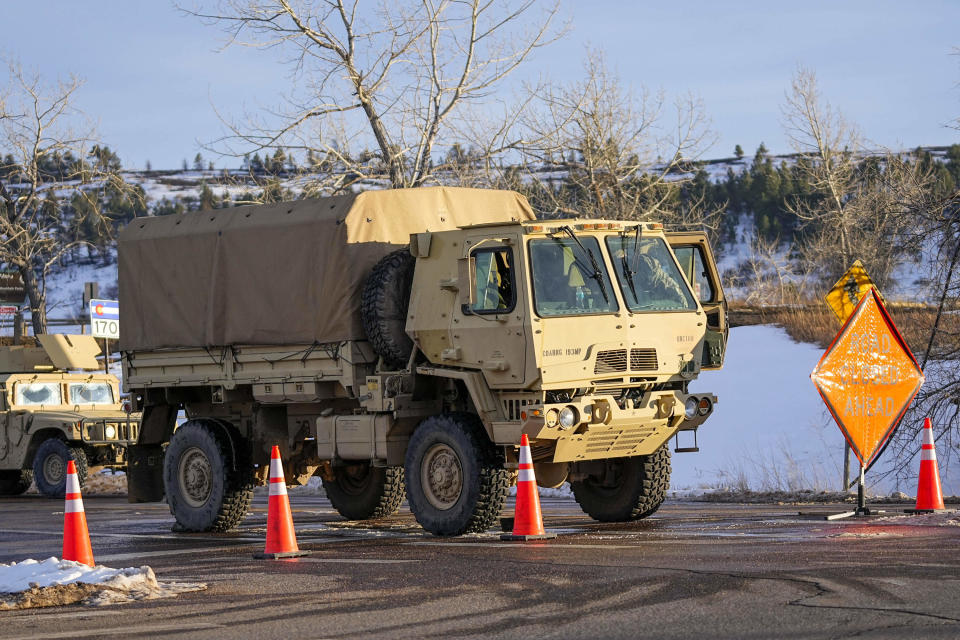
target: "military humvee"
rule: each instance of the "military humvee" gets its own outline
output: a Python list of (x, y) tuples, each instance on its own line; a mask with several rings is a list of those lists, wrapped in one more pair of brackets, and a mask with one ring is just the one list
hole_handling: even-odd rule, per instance
[[(131, 500), (159, 500), (164, 493), (180, 528), (193, 531), (230, 529), (244, 517), (255, 485), (266, 481), (271, 444), (280, 446), (288, 483), (319, 475), (334, 507), (349, 519), (379, 518), (395, 512), (405, 496), (418, 523), (436, 535), (453, 535), (487, 529), (498, 517), (517, 468), (520, 434), (529, 436), (538, 483), (548, 487), (568, 482), (584, 511), (598, 520), (628, 520), (650, 516), (664, 501), (670, 474), (669, 440), (680, 431), (694, 432), (712, 414), (717, 398), (709, 393), (690, 393), (689, 385), (702, 370), (722, 367), (727, 332), (725, 301), (713, 257), (703, 234), (667, 234), (659, 224), (600, 220), (537, 220), (525, 199), (512, 191), (430, 188), (379, 192), (136, 220), (120, 234), (120, 299), (126, 315), (121, 340), (126, 384), (143, 412), (143, 426), (127, 472)], [(189, 420), (175, 430), (175, 417), (182, 408)]]
[(125, 446), (136, 441), (139, 419), (122, 410), (119, 392), (119, 382), (115, 376), (91, 371), (80, 373), (68, 371), (99, 369), (95, 356), (101, 351), (90, 335), (37, 335), (38, 345), (28, 338), (29, 344), (0, 347), (0, 495), (17, 495), (27, 490), (33, 480), (40, 493), (49, 497), (64, 497), (67, 459), (75, 459), (81, 487), (89, 470), (95, 467), (124, 468), (126, 461)]

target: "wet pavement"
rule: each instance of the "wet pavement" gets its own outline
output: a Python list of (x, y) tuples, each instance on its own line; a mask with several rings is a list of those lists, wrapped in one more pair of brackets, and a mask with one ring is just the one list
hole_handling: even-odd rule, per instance
[[(96, 608), (73, 606), (0, 613), (0, 638), (122, 637), (132, 635), (202, 638), (447, 637), (695, 637), (732, 638), (959, 637), (960, 628), (960, 526), (931, 526), (931, 517), (826, 521), (799, 517), (797, 512), (840, 512), (844, 505), (810, 507), (669, 502), (652, 518), (634, 523), (597, 523), (584, 516), (573, 499), (543, 499), (545, 526), (559, 538), (535, 543), (501, 542), (497, 532), (442, 539), (423, 532), (404, 505), (397, 516), (373, 522), (345, 522), (322, 497), (290, 494), (300, 547), (312, 555), (285, 561), (253, 560), (252, 553), (263, 549), (267, 499), (260, 495), (240, 529), (227, 534), (173, 534), (173, 520), (164, 504), (130, 505), (122, 498), (86, 497), (85, 502), (96, 562), (115, 567), (151, 565), (161, 581), (206, 582), (208, 590), (160, 600)], [(61, 555), (62, 502), (32, 497), (0, 500), (0, 563)]]

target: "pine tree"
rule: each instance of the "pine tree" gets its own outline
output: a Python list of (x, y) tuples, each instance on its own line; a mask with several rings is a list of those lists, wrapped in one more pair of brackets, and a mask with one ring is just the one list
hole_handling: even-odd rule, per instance
[(193, 167), (195, 171), (203, 171), (203, 159), (202, 155), (199, 151), (194, 158)]
[(205, 182), (202, 185), (201, 191), (199, 196), (200, 210), (203, 211), (207, 211), (216, 208), (216, 200), (213, 192)]
[(736, 159), (741, 160), (744, 156), (744, 152), (741, 146), (742, 145), (737, 144), (735, 147), (734, 152)]

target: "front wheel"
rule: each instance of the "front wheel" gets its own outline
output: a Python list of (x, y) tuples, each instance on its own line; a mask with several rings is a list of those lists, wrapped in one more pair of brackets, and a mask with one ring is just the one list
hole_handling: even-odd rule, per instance
[(504, 468), (502, 456), (488, 440), (479, 419), (472, 414), (455, 413), (429, 417), (419, 425), (410, 440), (406, 454), (405, 467), (408, 504), (416, 519), (425, 530), (439, 536), (454, 536), (469, 532), (483, 532), (496, 522), (505, 501), (509, 485), (509, 474)]
[(70, 459), (74, 460), (81, 489), (84, 486), (88, 469), (86, 454), (81, 447), (72, 447), (66, 442), (57, 438), (50, 438), (41, 443), (34, 457), (33, 466), (33, 478), (40, 493), (48, 498), (63, 498), (65, 493), (67, 470), (67, 464)]
[(344, 517), (350, 520), (360, 520), (380, 518), (391, 515), (399, 509), (403, 499), (404, 471), (401, 466), (375, 467), (366, 462), (333, 467), (334, 480), (322, 480), (324, 489), (334, 508)]
[(13, 496), (22, 494), (28, 489), (32, 482), (33, 478), (32, 470), (2, 470), (0, 473), (0, 495), (7, 496)]
[(654, 454), (625, 458), (617, 458), (603, 461), (600, 473), (588, 475), (585, 479), (571, 482), (574, 496), (583, 511), (596, 520), (606, 522), (637, 520), (653, 514), (665, 500), (671, 471), (669, 447), (665, 443)]
[(208, 531), (222, 532), (233, 528), (244, 519), (253, 496), (253, 485), (250, 467), (242, 457), (234, 463), (232, 456), (240, 447), (239, 441), (233, 447), (225, 425), (204, 420), (191, 420), (179, 427), (174, 433), (165, 454), (163, 474), (165, 491), (170, 510), (176, 519), (179, 530), (195, 532)]

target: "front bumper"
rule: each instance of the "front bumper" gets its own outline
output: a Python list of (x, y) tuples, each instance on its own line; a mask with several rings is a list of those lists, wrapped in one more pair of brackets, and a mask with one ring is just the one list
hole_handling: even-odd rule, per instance
[[(534, 409), (527, 412), (527, 418), (522, 424), (522, 430), (531, 440), (535, 459), (546, 462), (568, 462), (652, 454), (679, 430), (697, 429), (711, 414), (717, 398), (711, 394), (687, 394), (677, 391), (647, 392), (635, 402), (626, 401), (622, 409), (613, 396), (598, 394), (580, 397), (569, 403), (544, 405), (539, 413)], [(710, 399), (709, 410), (688, 420), (684, 413), (685, 402), (691, 397)], [(578, 416), (577, 424), (564, 429), (555, 418), (566, 407), (572, 408)]]

